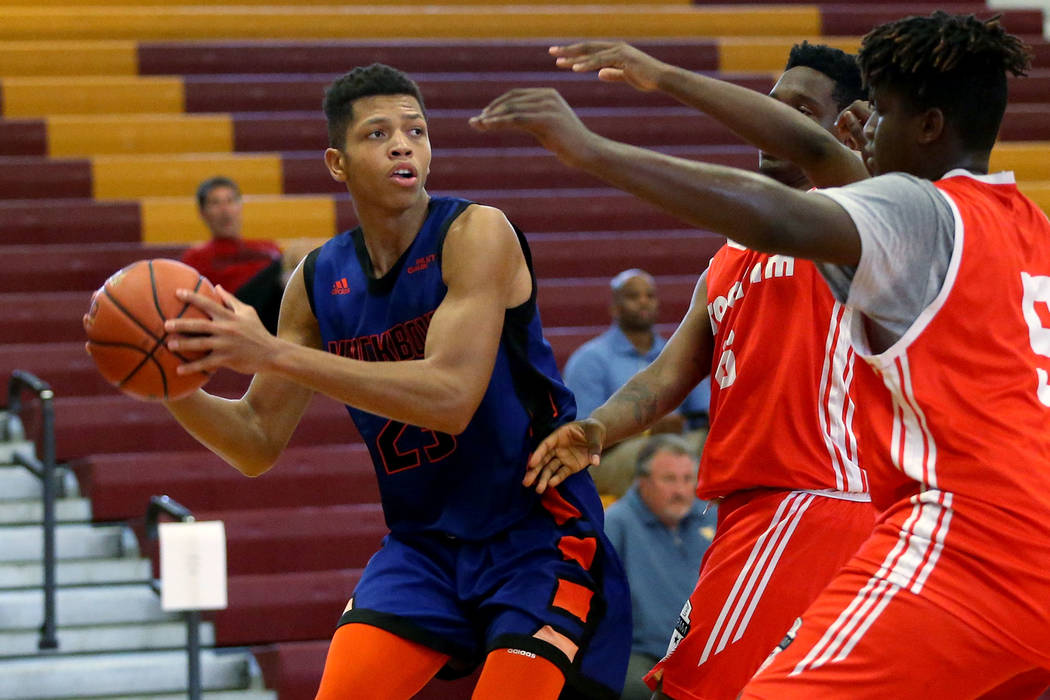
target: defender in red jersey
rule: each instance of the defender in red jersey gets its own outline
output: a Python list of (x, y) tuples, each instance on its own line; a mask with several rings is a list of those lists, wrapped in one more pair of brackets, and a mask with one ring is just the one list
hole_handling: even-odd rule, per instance
[[(645, 427), (648, 421), (635, 419), (633, 396), (650, 391), (662, 409), (709, 372), (712, 381), (711, 430), (700, 461), (698, 496), (720, 500), (717, 535), (705, 558), (696, 587), (671, 635), (668, 654), (649, 676), (650, 684), (673, 698), (734, 698), (795, 620), (871, 532), (874, 522), (864, 470), (858, 464), (853, 425), (857, 408), (853, 395), (864, 381), (874, 382), (871, 371), (857, 366), (846, 335), (850, 316), (833, 298), (812, 262), (752, 251), (730, 241), (714, 257), (680, 329), (658, 360), (585, 421), (557, 432), (533, 455), (536, 464), (565, 439), (586, 459), (589, 443), (572, 439), (579, 429), (597, 434), (597, 449)], [(796, 160), (821, 184), (841, 184), (865, 175), (861, 160), (836, 148), (797, 147), (795, 123), (768, 119), (771, 107), (793, 113), (823, 127), (823, 138), (837, 145), (830, 133), (839, 111), (863, 95), (855, 59), (840, 50), (804, 43), (793, 48), (785, 70), (769, 97), (664, 64), (625, 44), (587, 43), (555, 50), (561, 65), (621, 79), (642, 90), (660, 89), (722, 120), (761, 148), (760, 171), (783, 184), (806, 189), (813, 185)]]
[(1008, 96), (1006, 73), (1023, 74), (1030, 62), (1026, 46), (993, 21), (937, 12), (876, 27), (864, 40), (859, 58), (874, 110), (865, 128), (865, 161), (874, 178), (827, 192), (803, 193), (741, 171), (681, 160), (609, 141), (588, 131), (554, 91), (509, 94), (498, 99), (482, 115), (490, 128), (508, 125), (530, 131), (561, 159), (703, 227), (723, 232), (751, 248), (812, 259), (836, 298), (855, 313), (848, 330), (857, 351), (880, 375), (885, 388), (875, 395), (859, 444), (875, 504), (884, 510), (872, 535), (790, 631), (776, 653), (741, 693), (743, 698), (1035, 697), (1050, 680), (1050, 335), (1045, 323), (1050, 281), (1050, 220), (1016, 189), (1011, 173), (985, 174)]

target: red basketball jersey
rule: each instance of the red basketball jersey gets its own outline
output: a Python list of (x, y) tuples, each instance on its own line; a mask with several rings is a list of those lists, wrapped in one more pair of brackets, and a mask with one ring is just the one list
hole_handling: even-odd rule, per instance
[(887, 389), (866, 405), (862, 458), (871, 477), (872, 500), (879, 509), (913, 510), (888, 578), (922, 595), (1029, 658), (1050, 662), (1050, 305), (1050, 220), (1017, 190), (1010, 173), (981, 177), (953, 176), (934, 183), (950, 202), (955, 218), (954, 249), (941, 292), (898, 342), (881, 354), (869, 356), (859, 323), (851, 330), (859, 353), (880, 373)]
[(766, 488), (830, 490), (866, 494), (868, 477), (858, 464), (853, 425), (857, 408), (851, 396), (851, 385), (875, 380), (863, 363), (854, 363), (855, 354), (848, 340), (848, 322), (852, 314), (834, 300), (825, 282), (812, 262), (752, 251), (730, 242), (719, 250), (711, 261), (707, 276), (708, 308), (715, 340), (711, 379), (710, 430), (701, 458), (698, 495), (707, 500), (743, 489)]

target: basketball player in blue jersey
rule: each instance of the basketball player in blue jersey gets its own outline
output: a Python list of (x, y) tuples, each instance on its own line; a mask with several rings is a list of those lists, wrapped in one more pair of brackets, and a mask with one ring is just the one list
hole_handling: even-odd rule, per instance
[(228, 367), (255, 377), (241, 400), (226, 400), (201, 392), (167, 406), (176, 419), (204, 444), (248, 476), (264, 473), (280, 455), (315, 391), (344, 402), (373, 457), (390, 534), (368, 564), (333, 637), (317, 698), (409, 698), (438, 672), (465, 674), (483, 662), (475, 699), (616, 698), (623, 683), (631, 638), (629, 596), (623, 570), (604, 534), (601, 504), (588, 474), (580, 473), (540, 495), (522, 485), (528, 455), (540, 438), (575, 415), (574, 399), (561, 381), (537, 314), (535, 279), (525, 239), (498, 210), (460, 199), (429, 197), (424, 187), (431, 160), (426, 114), (417, 86), (398, 70), (375, 64), (349, 72), (329, 87), (324, 100), (330, 141), (324, 160), (334, 179), (346, 183), (361, 224), (312, 252), (295, 272), (284, 295), (277, 337), (267, 333), (251, 308), (220, 289), (224, 306), (185, 290), (180, 295), (208, 313), (211, 320), (176, 320), (166, 327), (177, 335), (172, 346), (211, 352), (205, 359), (181, 367), (187, 372)]

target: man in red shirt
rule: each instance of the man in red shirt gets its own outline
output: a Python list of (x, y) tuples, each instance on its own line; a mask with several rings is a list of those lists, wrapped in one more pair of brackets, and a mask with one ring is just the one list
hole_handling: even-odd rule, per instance
[(271, 331), (275, 330), (282, 288), (282, 251), (274, 242), (267, 240), (250, 240), (241, 237), (243, 201), (238, 184), (227, 177), (217, 176), (206, 179), (198, 187), (196, 195), (200, 215), (211, 234), (211, 239), (186, 250), (181, 260), (196, 269), (214, 284), (220, 285), (243, 301), (255, 307), (264, 323)]

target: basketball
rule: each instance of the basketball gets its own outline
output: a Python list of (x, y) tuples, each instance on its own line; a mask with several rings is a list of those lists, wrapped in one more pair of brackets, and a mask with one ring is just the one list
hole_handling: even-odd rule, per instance
[(201, 310), (176, 298), (175, 291), (181, 288), (194, 290), (221, 302), (211, 283), (190, 266), (171, 259), (154, 259), (136, 262), (116, 272), (93, 294), (84, 325), (88, 338), (87, 348), (102, 376), (123, 392), (142, 400), (173, 400), (186, 396), (205, 384), (211, 375), (203, 372), (186, 375), (176, 374), (177, 365), (201, 358), (203, 353), (172, 352), (166, 345), (169, 335), (162, 326), (168, 318), (208, 318)]

